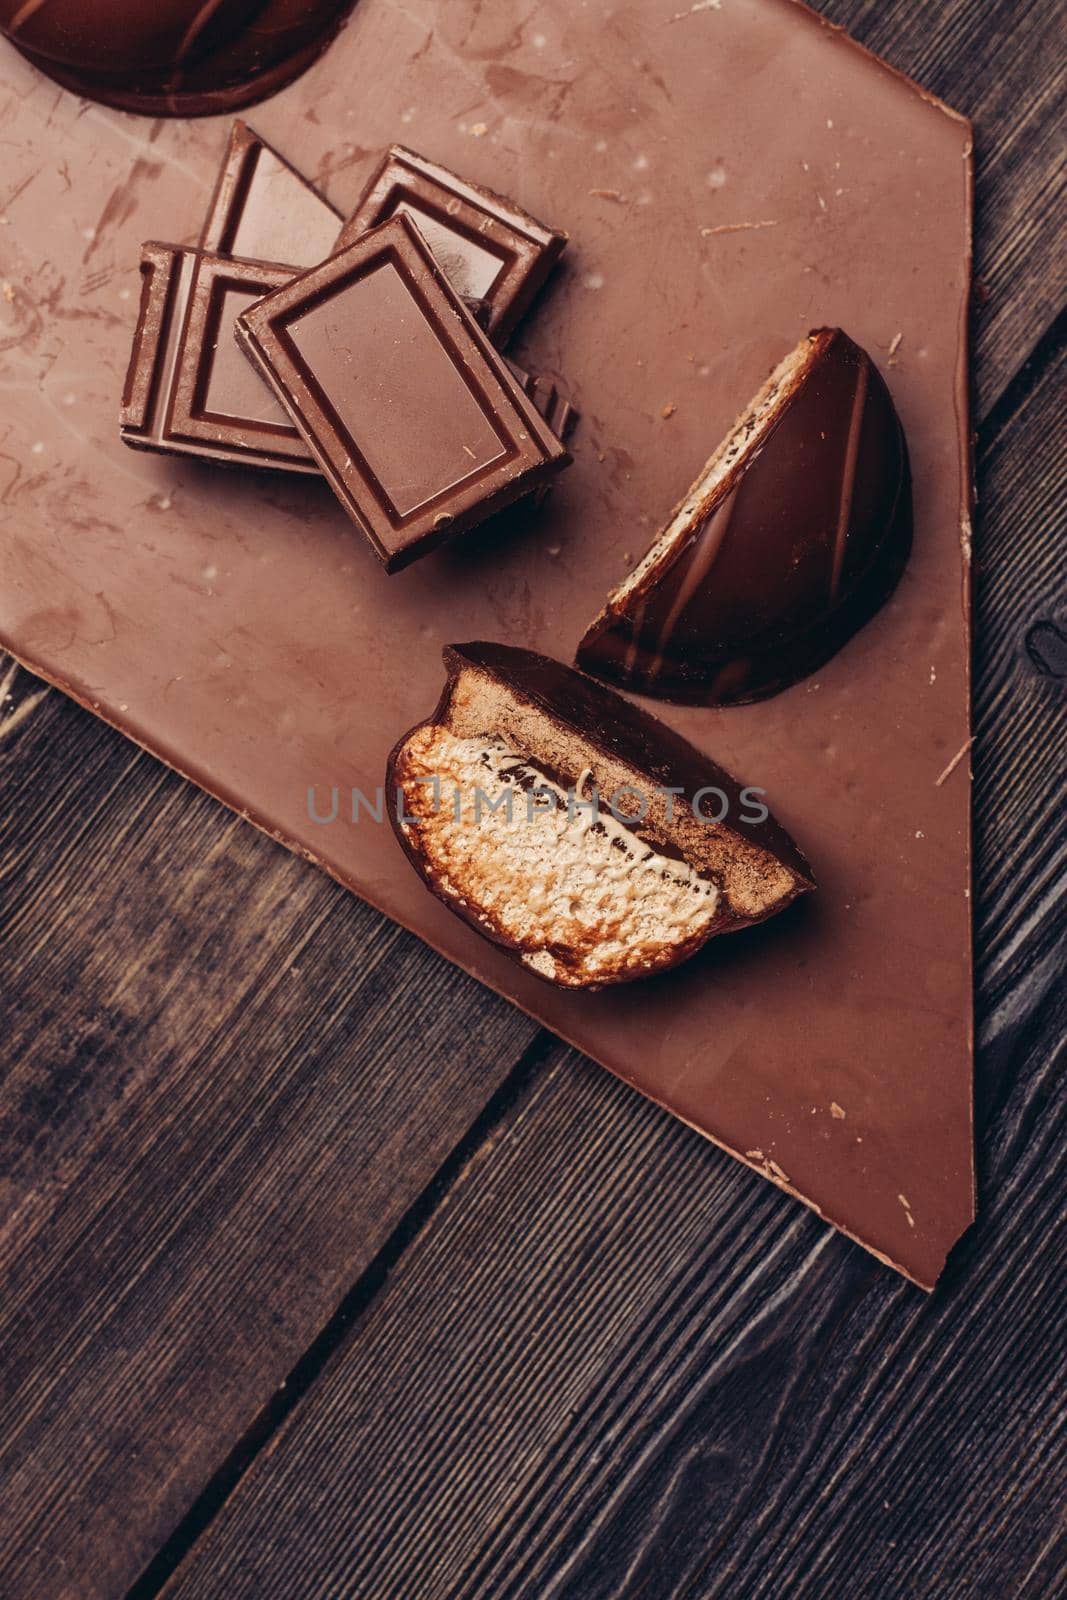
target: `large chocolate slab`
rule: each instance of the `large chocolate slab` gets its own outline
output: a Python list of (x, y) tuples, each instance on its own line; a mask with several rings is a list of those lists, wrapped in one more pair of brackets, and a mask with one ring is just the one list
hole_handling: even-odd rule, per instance
[[(585, 1050), (927, 1285), (972, 1213), (967, 757), (944, 775), (968, 739), (966, 309), (969, 274), (969, 128), (787, 0), (730, 0), (692, 12), (675, 0), (605, 11), (542, 0), (534, 39), (525, 3), (360, 0), (343, 35), (310, 73), (256, 113), (257, 126), (302, 172), (329, 172), (331, 199), (354, 207), (384, 149), (398, 136), (569, 229), (572, 263), (547, 289), (514, 354), (526, 367), (570, 382), (583, 416), (574, 458), (534, 527), (516, 510), (513, 533), (477, 532), (394, 578), (381, 570), (323, 486), (309, 479), (216, 471), (123, 448), (114, 424), (137, 307), (139, 247), (146, 237), (196, 238), (227, 130), (218, 124), (142, 125), (63, 98), (13, 52), (4, 60), (6, 196), (0, 250), (6, 402), (0, 424), (0, 637), (24, 660), (232, 805), (299, 849)], [(775, 925), (738, 934), (664, 981), (601, 996), (555, 994), (457, 922), (412, 874), (386, 824), (309, 821), (307, 786), (374, 789), (396, 736), (423, 716), (440, 688), (440, 646), (454, 638), (496, 638), (568, 659), (583, 630), (769, 369), (810, 327), (841, 325), (886, 368), (912, 453), (916, 542), (893, 599), (817, 677), (759, 705), (725, 710), (656, 708), (680, 733), (754, 784), (811, 855), (820, 890)]]
[(354, 242), (364, 231), (400, 213), (413, 219), (457, 292), (466, 298), (484, 300), (489, 308), (488, 331), (502, 344), (533, 300), (567, 243), (567, 233), (543, 224), (508, 199), (469, 182), (411, 150), (393, 145), (341, 234), (341, 246)]
[(236, 319), (237, 338), (296, 422), (341, 503), (388, 570), (393, 572), (542, 484), (570, 458), (501, 358), (495, 354), (409, 218), (399, 215), (364, 234), (353, 245), (252, 305)]

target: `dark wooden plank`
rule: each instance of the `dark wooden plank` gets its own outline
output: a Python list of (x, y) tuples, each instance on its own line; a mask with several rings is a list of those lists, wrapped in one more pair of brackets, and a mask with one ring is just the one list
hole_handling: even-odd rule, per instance
[(1021, 974), (1039, 990), (1057, 970), (1044, 970), (1034, 929), (1063, 913), (1067, 745), (1063, 665), (1057, 677), (1055, 655), (1043, 655), (1039, 642), (1066, 633), (1063, 508), (1067, 494), (1067, 467), (1060, 444), (1064, 398), (1067, 393), (1067, 349), (1062, 346), (1015, 409), (981, 439), (977, 465), (979, 490), (975, 584), (975, 834), (980, 918), (977, 935), (981, 1007), (991, 1015)]
[(635, 1097), (567, 1056), (527, 1092), (499, 1136), (424, 1230), (269, 1453), (258, 1459), (164, 1592), (165, 1600), (242, 1600), (267, 1593), (406, 1600), (598, 1600), (921, 1595), (924, 1600), (1034, 1600), (1054, 1592), (1064, 1552), (1055, 1544), (1067, 1474), (1058, 1330), (1067, 1311), (1062, 1195), (1067, 1108), (1067, 996), (1060, 981), (1067, 956), (1062, 685), (1035, 667), (1024, 646), (1029, 631), (1062, 601), (1062, 559), (1053, 520), (1064, 486), (1056, 423), (1067, 363), (1062, 355), (998, 421), (980, 454), (977, 717), (980, 1223), (958, 1248), (941, 1289), (928, 1302)]
[(974, 322), (976, 415), (981, 419), (1067, 299), (1067, 262), (1053, 218), (1063, 213), (1065, 173), (1062, 151), (1065, 82), (1061, 64), (1062, 11), (1055, 0), (991, 0), (977, 7), (972, 0), (946, 0), (933, 6), (916, 0), (819, 0), (818, 10), (974, 121), (976, 152), (976, 272), (982, 284)]
[(1064, 1315), (1063, 1240), (1050, 1230), (1062, 1200), (1056, 1157), (1067, 1130), (1062, 1074), (1047, 1047), (1013, 1055), (1014, 1095), (987, 1133), (986, 1206), (941, 1292), (929, 1301), (628, 1092), (569, 1056), (526, 1097), (495, 1150), (480, 1155), (275, 1448), (256, 1464), (164, 1593), (165, 1600), (260, 1600), (261, 1595), (387, 1600), (660, 1600), (688, 1595), (800, 1600), (913, 1594), (927, 1600), (988, 1600), (1055, 1593), (1042, 1585), (1066, 1480), (1062, 1432), (1054, 1426), (1062, 1380), (1048, 1335)]
[(0, 1083), (0, 1407), (0, 1592), (9, 1600), (122, 1594), (378, 1251), (537, 1033), (533, 1024), (68, 702), (13, 670), (4, 682), (0, 745), (0, 927), (3, 937), (3, 1071)]

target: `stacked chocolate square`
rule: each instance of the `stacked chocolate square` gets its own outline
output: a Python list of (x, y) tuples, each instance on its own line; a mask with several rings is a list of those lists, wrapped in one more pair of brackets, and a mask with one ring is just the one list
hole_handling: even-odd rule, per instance
[(121, 437), (133, 447), (190, 455), (215, 462), (323, 475), (388, 572), (397, 570), (524, 495), (544, 493), (552, 477), (571, 460), (565, 442), (577, 416), (553, 383), (516, 368), (500, 351), (565, 247), (566, 239), (514, 205), (397, 146), (391, 149), (348, 222), (266, 142), (237, 122), (197, 247), (149, 243), (142, 248), (142, 300), (123, 400)]

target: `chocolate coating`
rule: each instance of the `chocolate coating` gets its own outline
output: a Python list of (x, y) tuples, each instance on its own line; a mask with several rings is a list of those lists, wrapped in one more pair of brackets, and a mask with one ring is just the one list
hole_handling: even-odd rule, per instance
[(78, 95), (127, 110), (158, 116), (215, 114), (237, 109), (277, 91), (304, 71), (329, 44), (352, 8), (352, 0), (144, 0), (0, 0), (0, 31), (41, 71)]
[(631, 586), (623, 585), (581, 640), (577, 660), (586, 670), (621, 686), (676, 703), (723, 705), (758, 701), (779, 692), (821, 667), (873, 616), (893, 591), (907, 562), (912, 540), (911, 479), (905, 437), (887, 388), (867, 354), (839, 330), (821, 330), (809, 337), (821, 345), (805, 375), (782, 399), (766, 440), (703, 500), (692, 491), (671, 516), (669, 528), (691, 512), (670, 556)]
[[(760, 823), (745, 822), (742, 786), (723, 768), (656, 717), (575, 669), (543, 654), (498, 643), (479, 641), (446, 648), (445, 663), (452, 680), (465, 664), (482, 669), (502, 681), (546, 716), (557, 718), (570, 726), (593, 748), (642, 772), (650, 787), (675, 788), (690, 798), (706, 786), (718, 788), (727, 796), (731, 829), (751, 844), (771, 854), (797, 877), (797, 894), (814, 885), (810, 863), (785, 829), (770, 815)], [(447, 688), (435, 716), (439, 715), (448, 698)]]

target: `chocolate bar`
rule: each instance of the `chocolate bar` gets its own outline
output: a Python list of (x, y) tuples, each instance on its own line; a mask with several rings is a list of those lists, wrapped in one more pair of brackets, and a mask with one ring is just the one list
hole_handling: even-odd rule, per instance
[(233, 125), (228, 146), (199, 242), (201, 250), (290, 265), (294, 270), (309, 267), (326, 258), (335, 247), (344, 220), (329, 202), (254, 130), (238, 118)]
[(526, 310), (565, 247), (568, 235), (539, 222), (511, 201), (471, 183), (402, 146), (392, 146), (340, 236), (340, 247), (353, 243), (363, 232), (400, 213), (413, 219), (456, 291), (466, 298), (487, 300), (491, 308), (489, 331), (495, 343), (502, 344)]
[(566, 988), (595, 989), (651, 976), (681, 963), (714, 936), (770, 918), (814, 886), (810, 866), (796, 845), (755, 796), (673, 731), (618, 695), (555, 660), (507, 645), (477, 643), (445, 649), (448, 684), (433, 716), (404, 735), (389, 757), (386, 791), (397, 798), (392, 814), (396, 835), (425, 883), (450, 909), (545, 980)]
[[(286, 160), (242, 120), (235, 121), (197, 251), (152, 242), (142, 250), (142, 303), (123, 401), (121, 436), (130, 446), (201, 457), (208, 460), (314, 473), (318, 465), (291, 418), (241, 355), (232, 336), (237, 313), (331, 254), (342, 222), (338, 213)], [(556, 402), (556, 388), (530, 376), (526, 391), (545, 419)], [(471, 300), (467, 310), (485, 328), (493, 310), (487, 300)]]
[(219, 0), (153, 0), (152, 4), (106, 0), (0, 0), (0, 30), (40, 70), (77, 95), (127, 110), (155, 116), (187, 116), (227, 112), (273, 93), (303, 72), (329, 44), (352, 7), (353, 0)]
[(194, 456), (217, 462), (316, 474), (318, 467), (291, 419), (244, 359), (232, 333), (237, 313), (292, 279), (292, 269), (153, 242), (142, 247), (140, 311), (123, 394), (120, 429), (122, 440), (131, 447)]
[(817, 670), (877, 612), (901, 578), (912, 542), (911, 478), (905, 437), (886, 385), (866, 353), (837, 328), (813, 331), (784, 359), (706, 466), (634, 572), (616, 589), (579, 644), (578, 661), (585, 669), (623, 687), (674, 702), (723, 705), (763, 700)]
[(235, 322), (239, 339), (304, 436), (339, 499), (388, 571), (395, 571), (543, 483), (570, 461), (567, 453), (471, 317), (413, 224), (401, 214), (361, 237), (358, 242), (249, 308)]
[(232, 329), (238, 312), (330, 253), (341, 225), (341, 217), (291, 165), (242, 120), (234, 122), (197, 251), (153, 242), (142, 249), (142, 302), (123, 401), (121, 436), (130, 446), (198, 456), (207, 460), (313, 473), (318, 467), (296, 428), (265, 385), (256, 378), (236, 346)]
[[(218, 463), (319, 474), (319, 466), (292, 420), (242, 354), (233, 335), (236, 315), (268, 292), (292, 281), (293, 268), (152, 242), (142, 247), (142, 298), (123, 398), (120, 437), (131, 447), (192, 456)], [(554, 386), (525, 373), (529, 395), (555, 433), (560, 407)]]

